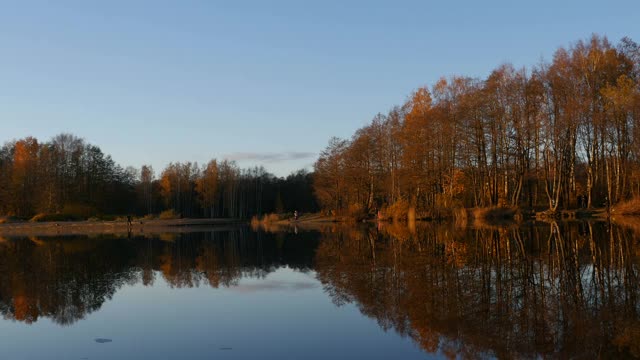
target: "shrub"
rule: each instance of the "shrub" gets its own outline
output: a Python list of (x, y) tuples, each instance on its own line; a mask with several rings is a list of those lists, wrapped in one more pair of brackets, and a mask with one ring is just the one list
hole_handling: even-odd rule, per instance
[(383, 219), (387, 220), (391, 219), (394, 221), (400, 221), (407, 220), (408, 215), (410, 207), (408, 201), (403, 199), (399, 199), (399, 200), (388, 206), (384, 208), (380, 211)]
[(618, 215), (622, 215), (633, 216), (640, 215), (640, 197), (635, 197), (626, 201), (619, 203), (612, 208), (612, 213)]
[(277, 215), (279, 214), (272, 213), (270, 214), (264, 214), (261, 219), (257, 216), (253, 216), (251, 220), (251, 226), (254, 230), (261, 229), (265, 231), (276, 231), (282, 223), (279, 222), (284, 219), (288, 219), (292, 217), (287, 214)]
[(357, 204), (352, 204), (348, 206), (347, 213), (348, 217), (356, 221), (361, 221), (366, 219), (368, 214), (365, 208), (362, 204), (356, 203)]
[(273, 214), (265, 214), (263, 217), (262, 222), (265, 224), (267, 224), (279, 221), (280, 219), (280, 218), (277, 214), (271, 213)]
[(176, 219), (180, 218), (180, 214), (171, 209), (163, 211), (159, 214), (158, 218), (162, 220)]

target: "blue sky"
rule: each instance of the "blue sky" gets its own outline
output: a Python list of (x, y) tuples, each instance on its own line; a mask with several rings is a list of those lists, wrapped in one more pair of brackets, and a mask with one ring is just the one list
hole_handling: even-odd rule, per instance
[(526, 67), (552, 57), (554, 50), (595, 33), (608, 36), (615, 43), (624, 35), (640, 42), (640, 2), (636, 1), (312, 1), (118, 1), (21, 1), (0, 1), (0, 142), (32, 135), (44, 141), (61, 132), (70, 132), (96, 144), (123, 166), (152, 164), (158, 174), (169, 161), (199, 161), (228, 157), (237, 159), (242, 166), (262, 165), (279, 176), (300, 168), (310, 167), (331, 136), (350, 137), (356, 129), (367, 123), (373, 116), (403, 102), (416, 87), (433, 84), (439, 77), (457, 74), (483, 78), (502, 62)]

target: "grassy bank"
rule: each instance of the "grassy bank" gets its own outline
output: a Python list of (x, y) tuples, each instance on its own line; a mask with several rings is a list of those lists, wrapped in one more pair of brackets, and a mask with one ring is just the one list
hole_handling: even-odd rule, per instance
[(91, 221), (34, 222), (22, 221), (7, 222), (0, 224), (0, 236), (61, 235), (111, 233), (115, 234), (126, 233), (153, 233), (207, 231), (224, 226), (237, 225), (245, 222), (234, 219), (154, 219), (150, 220), (140, 219), (133, 220), (130, 226), (125, 218), (124, 220), (103, 221), (99, 220)]

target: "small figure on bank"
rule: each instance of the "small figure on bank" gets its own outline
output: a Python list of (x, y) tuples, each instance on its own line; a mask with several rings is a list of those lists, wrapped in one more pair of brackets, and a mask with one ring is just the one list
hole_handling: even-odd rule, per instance
[(131, 215), (127, 215), (127, 222), (129, 229), (132, 225), (132, 217)]
[(578, 208), (583, 208), (583, 197), (582, 195), (578, 195), (577, 198)]
[(298, 219), (298, 214), (297, 210), (295, 211), (294, 212), (294, 221), (297, 221)]

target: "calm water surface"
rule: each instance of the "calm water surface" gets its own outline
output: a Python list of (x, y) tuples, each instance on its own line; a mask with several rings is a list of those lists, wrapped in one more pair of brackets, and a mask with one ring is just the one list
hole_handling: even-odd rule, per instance
[(575, 222), (527, 225), (509, 228), (457, 228), (452, 225), (423, 224), (412, 230), (398, 224), (375, 227), (331, 227), (310, 231), (297, 230), (257, 231), (242, 227), (209, 232), (147, 236), (139, 234), (124, 236), (0, 238), (0, 359), (242, 359), (265, 358), (292, 359), (337, 359), (490, 358), (585, 357), (619, 358), (640, 356), (640, 320), (638, 265), (640, 228), (614, 226), (604, 223)]

